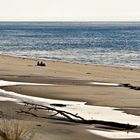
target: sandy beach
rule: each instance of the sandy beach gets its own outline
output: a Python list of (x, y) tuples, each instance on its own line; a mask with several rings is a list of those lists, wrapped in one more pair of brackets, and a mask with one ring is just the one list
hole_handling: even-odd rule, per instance
[[(111, 107), (116, 107), (121, 109), (126, 113), (135, 115), (140, 116), (140, 91), (124, 87), (118, 86), (114, 86), (94, 85), (90, 83), (92, 82), (115, 83), (120, 84), (124, 84), (128, 83), (134, 86), (140, 87), (140, 69), (129, 68), (121, 67), (113, 67), (94, 65), (75, 64), (57, 61), (45, 60), (46, 66), (42, 67), (36, 66), (38, 60), (29, 58), (19, 58), (10, 56), (0, 55), (0, 80), (23, 82), (39, 83), (48, 84), (54, 84), (51, 86), (42, 86), (24, 85), (6, 86), (0, 88), (7, 91), (11, 91), (25, 95), (52, 99), (72, 101), (79, 101), (84, 102), (88, 105)], [(84, 140), (86, 139), (91, 140), (93, 139), (98, 140), (105, 140), (109, 139), (87, 132), (87, 128), (94, 127), (88, 125), (78, 124), (57, 120), (33, 118), (31, 122), (36, 125), (40, 123), (42, 127), (39, 128), (39, 135), (41, 135), (43, 140), (79, 140), (77, 139)], [(11, 111), (17, 110), (20, 106), (15, 104), (14, 102), (4, 102), (0, 101), (1, 110), (5, 111), (8, 105), (12, 108), (16, 108)], [(139, 132), (139, 127), (134, 131)]]

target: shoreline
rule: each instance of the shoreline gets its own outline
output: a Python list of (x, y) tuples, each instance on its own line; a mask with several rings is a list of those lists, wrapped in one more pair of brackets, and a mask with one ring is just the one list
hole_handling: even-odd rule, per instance
[[(55, 77), (59, 79), (70, 79), (75, 80), (73, 79), (84, 80), (91, 80), (99, 82), (124, 83), (128, 83), (134, 85), (140, 86), (140, 81), (137, 75), (139, 75), (140, 73), (140, 69), (135, 69), (123, 67), (114, 67), (98, 65), (91, 64), (93, 65), (83, 64), (79, 64), (66, 62), (56, 61), (44, 60), (47, 66), (45, 67), (37, 67), (37, 63), (38, 59), (29, 58), (15, 57), (7, 55), (2, 55), (0, 54), (1, 65), (0, 65), (2, 69), (0, 73), (1, 76), (2, 74), (2, 78), (7, 75), (24, 76), (22, 75), (28, 76), (26, 75), (39, 76), (43, 76), (44, 74), (48, 74), (45, 76), (50, 77)], [(22, 68), (26, 70), (26, 71), (21, 70)], [(7, 69), (9, 72), (6, 73)], [(3, 69), (3, 73), (1, 73), (2, 71)]]
[(140, 68), (133, 67), (123, 66), (108, 65), (98, 64), (82, 63), (78, 62), (80, 63), (76, 62), (72, 62), (64, 60), (58, 60), (46, 58), (39, 58), (33, 57), (23, 56), (19, 56), (7, 54), (0, 53), (0, 55), (10, 57), (12, 57), (24, 59), (29, 59), (39, 61), (39, 60), (46, 61), (58, 62), (71, 64), (84, 65), (88, 65), (95, 66), (99, 67), (97, 66), (102, 67), (118, 68), (127, 69), (136, 70), (140, 70)]

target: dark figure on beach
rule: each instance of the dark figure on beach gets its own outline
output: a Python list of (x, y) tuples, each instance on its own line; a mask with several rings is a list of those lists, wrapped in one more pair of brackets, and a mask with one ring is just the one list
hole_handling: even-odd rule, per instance
[(41, 65), (40, 64), (39, 60), (37, 63), (37, 66)]
[(38, 66), (46, 66), (46, 64), (41, 61), (40, 63), (38, 60), (37, 65)]

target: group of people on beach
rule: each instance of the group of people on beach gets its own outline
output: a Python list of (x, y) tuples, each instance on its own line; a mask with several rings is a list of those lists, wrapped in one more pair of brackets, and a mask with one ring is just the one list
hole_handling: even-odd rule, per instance
[(38, 66), (46, 66), (46, 64), (45, 63), (41, 61), (40, 63), (38, 60), (37, 65)]

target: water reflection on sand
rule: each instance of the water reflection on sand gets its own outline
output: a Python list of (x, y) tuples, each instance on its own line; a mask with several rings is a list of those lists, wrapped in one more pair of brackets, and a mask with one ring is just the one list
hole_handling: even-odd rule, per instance
[[(130, 115), (132, 114), (127, 114), (122, 111), (119, 110), (119, 108), (110, 107), (94, 106), (90, 105), (86, 105), (86, 102), (67, 101), (50, 99), (23, 95), (14, 92), (8, 91), (6, 91), (2, 89), (0, 89), (0, 101), (10, 101), (18, 103), (20, 103), (24, 101), (31, 103), (34, 103), (42, 105), (48, 105), (50, 106), (52, 104), (60, 104), (67, 105), (64, 107), (59, 107), (55, 106), (56, 109), (62, 110), (75, 114), (77, 114), (85, 119), (92, 119), (99, 120), (110, 121), (115, 122), (128, 124), (127, 123), (134, 125), (140, 125), (140, 116)], [(126, 139), (135, 138), (140, 138), (140, 133), (128, 132), (130, 133), (128, 133), (124, 131), (105, 131), (89, 129), (88, 131), (94, 134), (109, 138), (116, 139), (123, 139), (128, 138)], [(4, 86), (23, 85), (37, 85), (54, 86), (50, 84), (43, 84), (31, 83), (17, 82), (13, 82), (0, 80), (0, 86)], [(114, 83), (113, 86), (115, 85)]]

